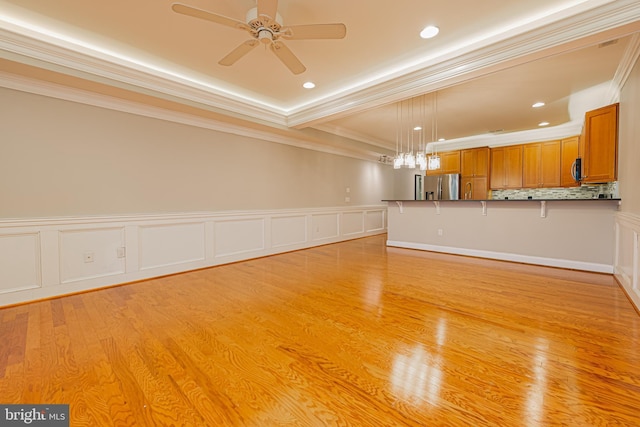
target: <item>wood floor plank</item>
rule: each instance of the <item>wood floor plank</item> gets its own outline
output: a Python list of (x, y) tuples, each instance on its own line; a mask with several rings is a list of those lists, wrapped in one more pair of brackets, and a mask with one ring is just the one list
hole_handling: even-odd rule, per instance
[(72, 426), (421, 426), (429, 425), (471, 426), (640, 426), (640, 318), (612, 276), (386, 247), (385, 236), (376, 236), (44, 301), (0, 309), (0, 403), (69, 403)]

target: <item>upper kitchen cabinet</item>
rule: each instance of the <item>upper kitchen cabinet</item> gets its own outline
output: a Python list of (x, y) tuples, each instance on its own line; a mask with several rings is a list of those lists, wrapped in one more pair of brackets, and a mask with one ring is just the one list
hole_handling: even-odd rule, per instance
[(584, 150), (580, 153), (582, 158), (582, 183), (601, 183), (615, 181), (617, 178), (617, 157), (618, 135), (618, 116), (619, 104), (610, 105), (586, 113), (583, 132), (584, 140)]
[(443, 152), (438, 154), (440, 158), (440, 169), (427, 170), (426, 175), (454, 174), (460, 173), (460, 150), (455, 151)]
[(576, 181), (575, 177), (576, 159), (578, 157), (579, 149), (579, 136), (572, 137), (561, 140), (561, 159), (560, 182), (562, 187), (576, 187), (580, 185), (579, 181)]
[(491, 148), (490, 177), (491, 189), (517, 189), (522, 188), (522, 156), (523, 150), (522, 145)]
[(559, 187), (561, 184), (561, 141), (549, 141), (545, 142), (528, 144), (523, 145), (523, 187), (528, 188)]
[(489, 174), (489, 165), (490, 151), (488, 147), (482, 147), (473, 149), (461, 150), (461, 191), (463, 199), (471, 199), (482, 200), (487, 198)]

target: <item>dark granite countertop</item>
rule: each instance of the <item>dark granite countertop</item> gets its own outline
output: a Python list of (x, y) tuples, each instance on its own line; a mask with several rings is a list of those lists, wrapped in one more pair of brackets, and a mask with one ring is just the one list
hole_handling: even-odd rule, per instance
[(425, 200), (403, 199), (384, 199), (383, 202), (432, 202), (436, 201), (443, 202), (542, 202), (540, 201), (550, 202), (620, 202), (621, 198), (604, 198), (574, 199), (570, 198), (562, 199), (534, 198), (529, 199), (492, 199), (470, 200), (466, 199), (452, 200)]

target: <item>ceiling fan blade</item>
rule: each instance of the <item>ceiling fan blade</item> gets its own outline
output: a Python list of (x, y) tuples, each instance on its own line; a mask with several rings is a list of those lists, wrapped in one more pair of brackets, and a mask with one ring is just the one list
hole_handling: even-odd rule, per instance
[(245, 42), (240, 45), (233, 50), (218, 62), (219, 64), (224, 66), (228, 66), (232, 65), (249, 52), (256, 46), (260, 43), (258, 40), (253, 39)]
[(230, 18), (207, 11), (180, 3), (174, 3), (172, 6), (172, 10), (177, 13), (198, 18), (233, 28), (249, 30), (249, 26), (245, 23), (236, 19)]
[(274, 21), (276, 20), (278, 0), (257, 0), (257, 11), (258, 17), (263, 16), (267, 16), (270, 20)]
[(287, 26), (280, 31), (280, 34), (286, 38), (292, 40), (315, 39), (341, 39), (345, 37), (346, 33), (346, 25), (339, 23), (335, 24), (319, 24), (301, 25)]
[(271, 44), (271, 48), (274, 53), (293, 74), (299, 74), (305, 71), (306, 68), (287, 46), (283, 42), (275, 41)]

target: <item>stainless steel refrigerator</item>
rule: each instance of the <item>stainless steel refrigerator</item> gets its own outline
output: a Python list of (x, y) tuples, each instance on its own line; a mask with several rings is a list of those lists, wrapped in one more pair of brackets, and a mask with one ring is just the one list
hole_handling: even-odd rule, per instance
[(445, 174), (443, 175), (425, 176), (424, 181), (424, 187), (425, 195), (427, 200), (458, 200), (459, 196), (460, 174)]

